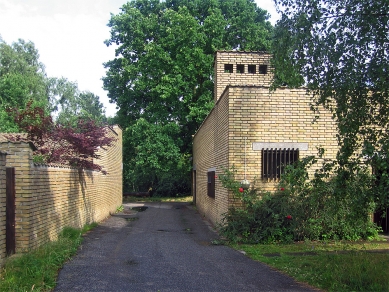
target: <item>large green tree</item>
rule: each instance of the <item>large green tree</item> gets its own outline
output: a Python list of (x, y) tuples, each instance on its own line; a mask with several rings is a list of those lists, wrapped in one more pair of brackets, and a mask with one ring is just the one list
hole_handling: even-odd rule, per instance
[[(164, 136), (168, 135), (171, 142), (159, 144), (159, 153), (171, 152), (164, 148), (180, 150), (181, 155), (172, 157), (172, 163), (165, 164), (163, 156), (156, 157), (156, 163), (148, 163), (148, 172), (162, 174), (154, 179), (157, 189), (163, 173), (183, 173), (179, 166), (191, 152), (191, 137), (213, 106), (213, 58), (216, 50), (269, 50), (272, 29), (267, 12), (257, 7), (253, 0), (169, 0), (165, 1), (153, 0), (133, 0), (121, 7), (122, 12), (112, 16), (108, 25), (111, 29), (111, 38), (106, 41), (107, 45), (117, 44), (116, 57), (105, 64), (108, 73), (103, 79), (109, 98), (119, 106), (117, 118), (122, 127), (126, 129), (124, 133), (127, 143), (124, 155), (125, 165), (125, 175), (128, 183), (133, 182), (135, 173), (140, 173), (132, 159), (140, 155), (141, 150), (149, 148), (141, 146), (148, 142), (139, 135), (125, 136), (139, 129), (139, 119), (152, 126), (152, 130)], [(165, 127), (176, 130), (166, 134)], [(133, 185), (134, 190), (138, 190), (141, 186)], [(157, 172), (159, 168), (164, 168), (164, 172)], [(141, 156), (148, 156), (146, 151)], [(182, 177), (178, 175), (171, 175), (175, 177)]]
[(370, 162), (378, 171), (375, 194), (386, 196), (389, 189), (389, 79), (389, 0), (350, 0), (346, 1), (332, 0), (307, 1), (293, 0), (275, 0), (282, 17), (275, 28), (274, 57), (274, 64), (276, 68), (275, 86), (286, 84), (292, 87), (305, 85), (313, 95), (313, 108), (319, 112), (321, 106), (331, 110), (338, 124), (338, 139), (340, 147), (337, 160), (340, 172), (345, 179), (358, 168), (358, 162)]
[(11, 45), (6, 44), (0, 37), (0, 132), (8, 132), (17, 131), (18, 127), (9, 116), (6, 111), (6, 107), (24, 107), (29, 100), (33, 100), (35, 104), (42, 106), (48, 105), (47, 95), (46, 76), (44, 66), (39, 60), (39, 53), (32, 42), (26, 42), (20, 39)]

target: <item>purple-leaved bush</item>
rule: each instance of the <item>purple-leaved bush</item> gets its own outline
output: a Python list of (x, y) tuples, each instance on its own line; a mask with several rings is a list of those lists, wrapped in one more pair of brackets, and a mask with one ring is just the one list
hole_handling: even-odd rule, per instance
[(93, 163), (93, 159), (97, 159), (100, 157), (97, 153), (99, 148), (110, 147), (115, 138), (107, 136), (107, 127), (98, 125), (92, 120), (79, 120), (76, 128), (55, 123), (50, 115), (46, 114), (43, 108), (36, 106), (32, 106), (32, 100), (27, 105), (25, 109), (8, 109), (8, 113), (12, 115), (16, 124), (22, 132), (26, 132), (27, 136), (16, 134), (10, 134), (6, 137), (12, 141), (19, 141), (24, 140), (33, 143), (38, 149), (34, 151), (34, 155), (42, 157), (42, 162), (48, 164), (61, 164), (79, 168), (101, 170), (103, 166)]

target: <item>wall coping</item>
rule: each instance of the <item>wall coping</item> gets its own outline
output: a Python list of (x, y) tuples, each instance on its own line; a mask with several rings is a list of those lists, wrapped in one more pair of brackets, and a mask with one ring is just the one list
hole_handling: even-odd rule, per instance
[(308, 143), (290, 142), (253, 142), (252, 145), (252, 149), (255, 151), (259, 151), (263, 149), (289, 149), (298, 149), (302, 151), (307, 151), (309, 146), (309, 144)]

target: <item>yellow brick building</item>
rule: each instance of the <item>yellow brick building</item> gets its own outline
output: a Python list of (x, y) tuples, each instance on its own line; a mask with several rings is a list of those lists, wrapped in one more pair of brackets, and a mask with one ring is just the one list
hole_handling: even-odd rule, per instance
[(215, 57), (214, 65), (215, 91), (215, 106), (195, 134), (193, 138), (193, 194), (196, 205), (200, 213), (213, 223), (221, 222), (222, 214), (226, 212), (233, 202), (231, 195), (221, 185), (218, 176), (223, 173), (223, 169), (230, 169), (233, 165), (237, 171), (237, 178), (240, 182), (245, 178), (251, 182), (256, 179), (258, 187), (267, 190), (274, 190), (276, 181), (279, 177), (285, 162), (291, 161), (307, 156), (317, 154), (317, 147), (325, 148), (325, 158), (334, 159), (338, 149), (336, 135), (337, 131), (335, 122), (331, 114), (323, 109), (320, 114), (318, 121), (314, 122), (315, 115), (310, 108), (311, 98), (304, 88), (297, 89), (279, 88), (275, 91), (270, 91), (270, 86), (272, 79), (272, 69), (270, 65), (270, 54), (263, 52), (217, 51)]

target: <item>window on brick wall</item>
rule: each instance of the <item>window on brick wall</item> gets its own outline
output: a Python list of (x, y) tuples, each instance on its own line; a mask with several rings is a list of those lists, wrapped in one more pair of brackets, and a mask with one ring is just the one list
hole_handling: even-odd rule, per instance
[(267, 74), (267, 65), (259, 65), (258, 72), (259, 70), (259, 74)]
[(207, 193), (209, 197), (215, 198), (215, 175), (216, 175), (215, 171), (208, 171), (207, 174)]
[(244, 73), (244, 65), (242, 64), (238, 64), (236, 67), (237, 73), (242, 73), (240, 74)]
[(248, 65), (248, 73), (255, 74), (256, 72), (256, 65)]
[(272, 149), (262, 149), (262, 178), (266, 180), (278, 180), (285, 170), (286, 166), (295, 163), (299, 158), (299, 149), (293, 149), (288, 148), (280, 149), (276, 149), (270, 148)]
[(224, 67), (224, 72), (227, 73), (233, 73), (233, 65), (231, 64), (225, 64)]

